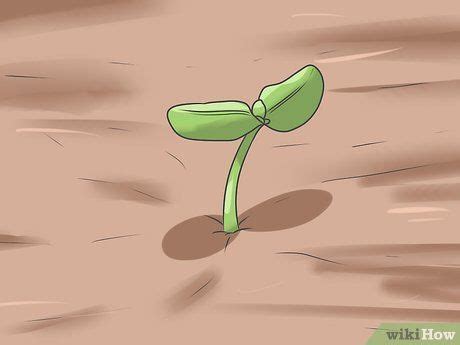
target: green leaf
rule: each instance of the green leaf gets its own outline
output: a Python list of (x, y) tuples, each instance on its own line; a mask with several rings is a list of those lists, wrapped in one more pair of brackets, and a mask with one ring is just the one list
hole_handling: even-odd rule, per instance
[(218, 102), (187, 104), (180, 105), (170, 108), (167, 115), (170, 124), (174, 130), (178, 135), (187, 139), (207, 141), (229, 141), (239, 139), (262, 124), (257, 118), (253, 116), (248, 105), (242, 102), (234, 101), (226, 101), (224, 102)]
[(267, 126), (274, 130), (284, 132), (291, 131), (303, 125), (312, 118), (319, 106), (323, 95), (324, 87), (323, 77), (318, 69), (312, 65), (308, 65), (294, 74), (283, 82), (265, 87), (259, 96), (259, 100), (254, 103), (253, 110), (254, 115), (264, 117), (268, 120)]

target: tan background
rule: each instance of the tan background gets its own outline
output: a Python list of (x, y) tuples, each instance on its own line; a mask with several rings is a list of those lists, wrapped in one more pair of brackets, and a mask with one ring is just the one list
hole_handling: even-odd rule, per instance
[[(60, 0), (17, 0), (0, 5), (1, 216), (0, 221), (0, 343), (10, 344), (173, 344), (182, 343), (203, 344), (266, 343), (363, 344), (382, 321), (460, 321), (460, 279), (459, 209), (460, 192), (459, 100), (460, 12), (458, 1), (312, 1)], [(226, 174), (237, 144), (188, 142), (174, 135), (164, 117), (169, 106), (182, 102), (239, 99), (252, 104), (263, 86), (279, 81), (310, 62), (322, 69), (327, 88), (322, 106), (309, 125), (287, 135), (262, 130), (249, 155), (240, 186), (240, 211), (247, 210), (247, 227), (223, 249), (228, 239), (223, 234), (211, 234), (220, 224), (202, 215), (219, 215)], [(333, 178), (382, 173), (371, 177), (322, 182)], [(307, 253), (330, 261), (297, 254), (276, 254), (280, 252)]]

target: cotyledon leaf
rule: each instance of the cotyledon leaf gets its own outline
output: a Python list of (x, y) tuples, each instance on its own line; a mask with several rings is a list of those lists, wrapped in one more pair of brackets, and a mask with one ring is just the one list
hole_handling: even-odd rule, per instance
[(169, 122), (176, 133), (182, 137), (187, 139), (207, 141), (229, 141), (239, 139), (262, 124), (264, 121), (253, 116), (249, 107), (246, 103), (235, 101), (185, 104), (172, 107), (167, 114)]
[(284, 132), (293, 130), (301, 126), (312, 118), (319, 106), (323, 95), (324, 87), (324, 83), (323, 78), (319, 70), (314, 65), (308, 65), (291, 76), (283, 82), (265, 87), (261, 92), (258, 100), (253, 105), (252, 109), (254, 116), (264, 117), (267, 122), (267, 126), (274, 130)]

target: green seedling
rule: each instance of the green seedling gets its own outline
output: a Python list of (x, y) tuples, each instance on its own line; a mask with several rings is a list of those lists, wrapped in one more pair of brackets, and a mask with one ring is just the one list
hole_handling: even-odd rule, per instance
[(302, 126), (312, 118), (321, 103), (324, 89), (324, 82), (320, 72), (314, 65), (308, 65), (280, 83), (267, 86), (261, 91), (259, 98), (251, 108), (244, 102), (236, 101), (225, 101), (217, 102), (184, 104), (175, 106), (169, 109), (167, 116), (170, 124), (174, 131), (181, 137), (192, 140), (209, 141), (231, 141), (243, 138), (235, 155), (228, 176), (225, 189), (223, 207), (223, 230), (227, 233), (233, 233), (239, 230), (237, 206), (237, 193), (239, 179), (243, 164), (253, 141), (261, 128), (266, 127), (278, 132), (289, 132)]

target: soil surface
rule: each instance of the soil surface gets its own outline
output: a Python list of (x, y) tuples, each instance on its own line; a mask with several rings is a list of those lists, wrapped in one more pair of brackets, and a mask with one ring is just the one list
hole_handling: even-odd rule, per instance
[[(327, 0), (320, 1), (102, 0), (34, 1), (18, 0), (0, 5), (0, 38), (3, 46), (0, 61), (1, 156), (0, 201), (0, 343), (11, 345), (36, 344), (285, 344), (363, 344), (383, 321), (460, 321), (460, 138), (459, 133), (460, 49), (460, 7), (458, 2)], [(236, 99), (252, 104), (264, 85), (276, 83), (311, 62), (320, 68), (327, 84), (322, 106), (309, 124), (291, 133), (278, 133), (263, 129), (254, 142), (243, 171), (239, 195), (243, 231), (231, 236), (219, 232), (224, 184), (238, 142), (221, 143), (187, 141), (175, 135), (166, 121), (166, 109), (177, 103)]]

